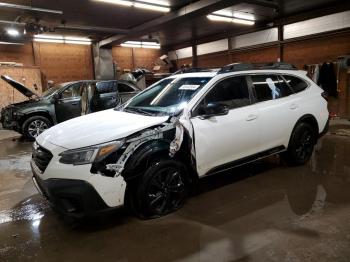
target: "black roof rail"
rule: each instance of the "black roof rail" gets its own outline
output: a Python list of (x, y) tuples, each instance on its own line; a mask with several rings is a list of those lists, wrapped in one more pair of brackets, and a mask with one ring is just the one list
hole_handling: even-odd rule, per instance
[(293, 65), (288, 63), (280, 62), (273, 62), (271, 63), (235, 63), (227, 65), (221, 68), (222, 69), (218, 71), (218, 74), (240, 71), (253, 70), (275, 69), (276, 70), (297, 70), (297, 68)]

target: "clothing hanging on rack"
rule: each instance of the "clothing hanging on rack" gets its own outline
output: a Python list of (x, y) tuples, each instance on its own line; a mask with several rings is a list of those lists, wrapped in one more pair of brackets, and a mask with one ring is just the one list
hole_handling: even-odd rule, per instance
[(319, 86), (327, 92), (329, 96), (337, 97), (338, 96), (337, 89), (337, 78), (335, 73), (334, 64), (332, 63), (323, 63), (319, 71), (319, 77), (317, 83)]

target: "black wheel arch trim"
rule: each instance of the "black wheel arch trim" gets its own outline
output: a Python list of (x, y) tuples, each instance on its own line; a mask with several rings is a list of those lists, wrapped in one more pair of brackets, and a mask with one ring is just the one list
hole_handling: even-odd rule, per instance
[(311, 114), (305, 114), (297, 120), (290, 135), (288, 143), (288, 147), (289, 147), (292, 137), (293, 134), (295, 130), (298, 125), (298, 124), (302, 123), (306, 123), (310, 124), (314, 129), (315, 127), (315, 143), (316, 143), (319, 136), (319, 125), (317, 120), (316, 117)]

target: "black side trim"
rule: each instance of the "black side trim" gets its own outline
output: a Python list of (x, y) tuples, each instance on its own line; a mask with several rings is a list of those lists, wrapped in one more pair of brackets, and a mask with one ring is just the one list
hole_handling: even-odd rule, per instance
[(218, 173), (246, 164), (266, 157), (283, 151), (286, 149), (285, 146), (279, 146), (274, 148), (246, 157), (215, 167), (207, 172), (205, 176), (214, 174)]

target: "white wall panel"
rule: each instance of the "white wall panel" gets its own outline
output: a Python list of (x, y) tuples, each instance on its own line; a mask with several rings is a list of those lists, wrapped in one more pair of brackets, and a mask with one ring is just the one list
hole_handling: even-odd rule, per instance
[(179, 50), (170, 51), (168, 54), (170, 60), (175, 60), (185, 58), (192, 57), (192, 47), (186, 47), (188, 48), (177, 49)]
[(216, 41), (215, 41), (203, 44), (197, 45), (197, 55), (200, 55), (212, 53), (229, 50), (228, 49), (228, 39), (224, 39)]
[(233, 49), (238, 48), (249, 46), (262, 44), (270, 42), (277, 41), (278, 39), (278, 28), (272, 28), (270, 29), (264, 30), (248, 34), (242, 35), (237, 36), (232, 38), (232, 45)]
[(287, 25), (284, 26), (284, 39), (294, 38), (314, 34), (335, 30), (337, 30), (345, 28), (350, 27), (350, 11), (346, 11), (344, 12), (338, 13), (308, 20)]

